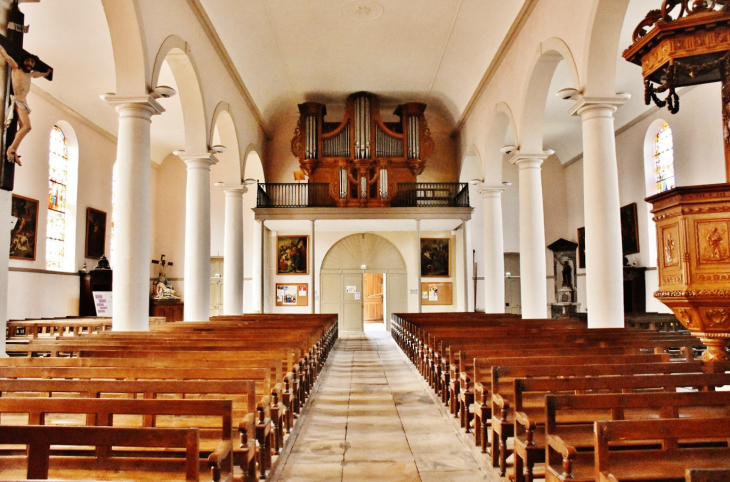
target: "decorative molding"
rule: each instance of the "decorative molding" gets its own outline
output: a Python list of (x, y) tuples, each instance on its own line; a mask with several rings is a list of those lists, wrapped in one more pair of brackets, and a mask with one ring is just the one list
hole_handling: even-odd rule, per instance
[(116, 144), (117, 142), (117, 137), (100, 126), (96, 124), (57, 99), (34, 83), (32, 83), (30, 91), (44, 100), (56, 108), (62, 111), (70, 117), (86, 126), (108, 140)]
[(32, 268), (13, 267), (9, 267), (7, 271), (14, 272), (18, 272), (31, 273), (51, 275), (70, 276), (74, 276), (78, 277), (80, 273), (76, 272), (56, 271), (42, 269)]
[(451, 137), (456, 137), (471, 113), (486, 87), (493, 78), (506, 56), (508, 52), (525, 25), (530, 15), (537, 5), (538, 0), (525, 0), (521, 9), (504, 38), (485, 73), (469, 101), (454, 129)]
[(265, 122), (259, 109), (252, 97), (217, 32), (200, 1), (201, 0), (188, 0), (188, 3), (218, 55), (239, 91), (243, 96), (258, 124), (267, 139), (272, 139), (266, 128)]

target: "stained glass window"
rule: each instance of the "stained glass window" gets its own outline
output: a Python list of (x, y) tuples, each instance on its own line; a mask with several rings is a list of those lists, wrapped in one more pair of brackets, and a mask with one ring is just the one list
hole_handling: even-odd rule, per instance
[(654, 152), (655, 188), (657, 192), (662, 192), (675, 188), (675, 183), (673, 153), (673, 141), (671, 128), (668, 123), (664, 123), (659, 129), (655, 137)]
[(66, 223), (66, 191), (68, 180), (68, 150), (67, 139), (59, 127), (53, 126), (50, 137), (49, 160), (49, 179), (48, 212), (46, 250), (46, 268), (59, 270), (63, 268), (64, 260), (64, 247)]

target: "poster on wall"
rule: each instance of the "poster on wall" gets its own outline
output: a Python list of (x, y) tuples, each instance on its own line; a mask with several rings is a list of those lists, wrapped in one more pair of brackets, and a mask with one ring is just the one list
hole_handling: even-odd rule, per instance
[(276, 306), (308, 306), (308, 283), (296, 284), (276, 283)]
[(450, 257), (450, 239), (446, 238), (421, 238), (420, 243), (421, 276), (430, 277), (449, 277)]
[(36, 260), (36, 242), (39, 201), (12, 194), (12, 216), (18, 219), (15, 226), (12, 230), (10, 236), (11, 236), (9, 257), (12, 259), (19, 259), (31, 261)]
[(425, 306), (428, 305), (453, 305), (453, 286), (451, 282), (421, 282), (421, 289), (422, 297), (421, 304)]
[(286, 274), (308, 274), (308, 236), (277, 236), (277, 274), (281, 275)]

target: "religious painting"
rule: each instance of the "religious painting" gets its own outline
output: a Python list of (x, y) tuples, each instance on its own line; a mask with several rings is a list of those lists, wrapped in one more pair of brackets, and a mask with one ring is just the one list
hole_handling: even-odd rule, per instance
[(640, 252), (639, 251), (639, 240), (637, 220), (637, 203), (632, 203), (626, 206), (620, 208), (620, 213), (621, 225), (622, 247), (623, 256)]
[(578, 267), (584, 269), (586, 268), (585, 245), (585, 227), (577, 228), (578, 252)]
[(92, 259), (100, 259), (105, 251), (106, 213), (89, 207), (87, 208), (86, 225), (85, 257)]
[(37, 229), (39, 201), (32, 199), (12, 194), (12, 216), (18, 219), (11, 233), (10, 252), (9, 254), (11, 259), (19, 259), (31, 261), (36, 260)]
[(308, 274), (308, 236), (277, 236), (277, 274)]
[(450, 273), (450, 239), (446, 238), (421, 238), (420, 243), (421, 276), (428, 277), (436, 276), (441, 277), (449, 277)]

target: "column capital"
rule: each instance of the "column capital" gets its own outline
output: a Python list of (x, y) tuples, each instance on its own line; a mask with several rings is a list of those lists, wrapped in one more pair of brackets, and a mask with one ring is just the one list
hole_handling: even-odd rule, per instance
[(177, 156), (186, 163), (188, 169), (195, 168), (209, 168), (213, 165), (218, 163), (219, 161), (213, 153), (188, 153), (183, 150), (179, 150), (172, 153)]
[(115, 94), (104, 94), (99, 97), (111, 105), (115, 107), (118, 111), (122, 108), (136, 108), (150, 112), (151, 115), (158, 115), (166, 111), (159, 103), (153, 95), (131, 96), (119, 96)]
[(479, 194), (486, 198), (489, 197), (499, 197), (503, 193), (506, 188), (506, 185), (492, 185), (484, 183), (480, 183), (475, 186)]
[(585, 97), (581, 94), (578, 94), (570, 98), (575, 100), (575, 102), (568, 111), (569, 115), (574, 116), (581, 116), (586, 112), (593, 110), (610, 111), (612, 115), (618, 108), (629, 100), (631, 94), (619, 93), (614, 96), (606, 97)]
[(229, 184), (218, 182), (213, 185), (223, 190), (227, 195), (232, 196), (239, 195), (241, 196), (247, 192), (248, 192), (248, 188), (244, 185), (238, 184)]
[(508, 160), (509, 163), (517, 165), (521, 168), (539, 167), (545, 159), (554, 154), (553, 150), (549, 149), (541, 152), (529, 153), (524, 153), (516, 150)]

